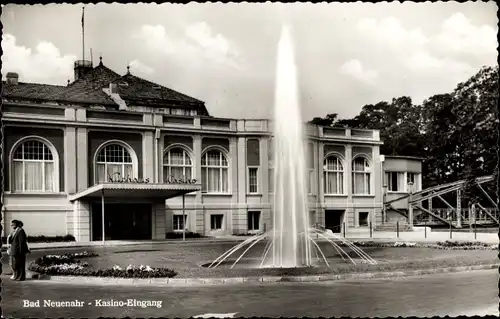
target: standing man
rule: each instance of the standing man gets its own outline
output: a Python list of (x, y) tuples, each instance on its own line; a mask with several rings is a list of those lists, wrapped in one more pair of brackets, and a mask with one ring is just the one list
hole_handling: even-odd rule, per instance
[(11, 226), (14, 230), (12, 234), (10, 250), (13, 273), (13, 277), (12, 280), (19, 281), (24, 281), (26, 278), (26, 254), (30, 252), (28, 248), (27, 241), (27, 237), (25, 232), (23, 228), (22, 229), (23, 223), (17, 220), (12, 220)]

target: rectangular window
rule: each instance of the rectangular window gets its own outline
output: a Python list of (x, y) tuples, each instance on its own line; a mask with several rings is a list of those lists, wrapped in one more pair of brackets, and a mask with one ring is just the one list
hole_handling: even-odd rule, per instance
[(260, 217), (261, 213), (260, 211), (248, 211), (248, 220), (247, 218), (248, 224), (248, 230), (251, 231), (259, 230)]
[(368, 222), (369, 213), (367, 212), (359, 212), (359, 225), (360, 227), (364, 227), (368, 226)]
[(223, 215), (221, 214), (214, 214), (210, 216), (211, 230), (218, 230), (222, 229), (223, 217)]
[(184, 225), (186, 225), (187, 217), (185, 214), (183, 219), (183, 215), (173, 215), (173, 229), (176, 230), (182, 230), (184, 229)]
[(400, 172), (388, 172), (387, 174), (386, 172), (388, 191), (391, 192), (403, 192), (405, 191), (404, 178), (404, 173)]
[(258, 193), (258, 168), (256, 167), (249, 167), (248, 170), (248, 191), (251, 195), (252, 194)]

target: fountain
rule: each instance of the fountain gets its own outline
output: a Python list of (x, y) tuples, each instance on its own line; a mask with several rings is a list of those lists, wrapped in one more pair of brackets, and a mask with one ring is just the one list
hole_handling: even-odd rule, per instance
[(262, 240), (267, 240), (260, 262), (260, 267), (287, 268), (308, 267), (313, 265), (312, 253), (314, 252), (318, 262), (322, 260), (329, 267), (329, 262), (320, 248), (317, 241), (321, 240), (330, 243), (343, 259), (355, 263), (351, 256), (336, 242), (340, 241), (365, 262), (376, 263), (373, 259), (352, 243), (327, 231), (310, 227), (306, 180), (305, 144), (306, 136), (303, 131), (304, 125), (301, 118), (298, 91), (296, 67), (294, 59), (294, 52), (289, 27), (283, 27), (278, 47), (278, 54), (276, 76), (274, 120), (274, 180), (272, 230), (266, 233), (256, 235), (233, 247), (210, 264), (209, 267), (213, 268), (218, 266), (243, 247), (247, 247), (239, 257), (233, 263), (232, 268), (242, 259), (249, 250)]

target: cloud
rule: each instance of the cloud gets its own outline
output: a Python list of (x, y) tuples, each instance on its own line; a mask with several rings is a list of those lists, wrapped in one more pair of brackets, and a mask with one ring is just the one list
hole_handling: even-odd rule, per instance
[(65, 85), (69, 75), (73, 74), (73, 64), (77, 57), (74, 55), (62, 55), (58, 48), (50, 42), (43, 41), (38, 43), (34, 50), (26, 47), (17, 45), (15, 36), (4, 33), (2, 43), (3, 54), (2, 59), (3, 66), (2, 68), (4, 77), (7, 72), (15, 72), (19, 73), (19, 80), (22, 82), (37, 82), (41, 83)]
[[(419, 103), (425, 98), (437, 93), (448, 92), (454, 89), (458, 83), (464, 81), (475, 73), (484, 65), (496, 65), (496, 31), (493, 27), (486, 25), (474, 26), (465, 15), (459, 12), (455, 12), (442, 21), (434, 33), (424, 33), (421, 28), (406, 28), (401, 21), (393, 17), (385, 18), (377, 20), (370, 18), (361, 19), (357, 24), (357, 30), (366, 46), (370, 46), (370, 54), (363, 59), (370, 59), (370, 64), (377, 65), (383, 74), (379, 80), (381, 88), (385, 88), (387, 96), (404, 94), (412, 97), (415, 103)], [(362, 70), (362, 66), (352, 63), (351, 68), (353, 72)]]
[(353, 59), (344, 63), (340, 68), (340, 72), (350, 76), (367, 84), (374, 84), (378, 77), (378, 71), (365, 69), (360, 61), (355, 59)]
[[(391, 17), (378, 20), (368, 18), (360, 20), (357, 25), (358, 31), (375, 44), (388, 50), (384, 50), (388, 56), (392, 56), (411, 70), (415, 70), (421, 67), (428, 70), (435, 69), (442, 69), (445, 65), (457, 67), (461, 70), (471, 70), (464, 63), (454, 62), (449, 59), (458, 59), (458, 56), (477, 56), (489, 58), (493, 64), (496, 59), (496, 30), (492, 27), (487, 25), (479, 26), (474, 26), (464, 14), (457, 12), (442, 22), (440, 30), (437, 34), (426, 36), (420, 28), (407, 30), (398, 19)], [(474, 69), (481, 66), (474, 66)]]
[(441, 32), (433, 39), (438, 49), (442, 52), (456, 53), (458, 52), (473, 55), (490, 55), (494, 54), (496, 58), (498, 44), (496, 34), (497, 36), (497, 30), (491, 26), (487, 25), (478, 26), (474, 26), (466, 16), (462, 12), (457, 12), (444, 21), (441, 26)]
[(237, 69), (243, 69), (243, 62), (238, 51), (232, 43), (221, 34), (214, 34), (210, 26), (205, 22), (198, 22), (185, 27), (183, 36), (177, 37), (167, 33), (164, 26), (160, 25), (143, 25), (135, 36), (145, 42), (150, 49), (156, 50), (164, 53), (178, 60), (179, 62), (197, 66), (206, 66), (206, 62), (214, 63), (220, 66), (228, 66)]
[(424, 45), (430, 41), (424, 34), (422, 30), (418, 28), (411, 30), (407, 30), (404, 28), (399, 20), (393, 17), (387, 17), (389, 18), (384, 18), (378, 21), (372, 18), (368, 18), (362, 19), (358, 22), (357, 27), (362, 34), (369, 35), (372, 41), (382, 43), (390, 49), (398, 51), (402, 49), (407, 50)]
[(139, 73), (146, 75), (150, 75), (154, 73), (154, 69), (151, 67), (145, 64), (144, 64), (138, 60), (134, 60), (128, 65), (130, 65), (131, 71), (132, 73), (136, 71)]

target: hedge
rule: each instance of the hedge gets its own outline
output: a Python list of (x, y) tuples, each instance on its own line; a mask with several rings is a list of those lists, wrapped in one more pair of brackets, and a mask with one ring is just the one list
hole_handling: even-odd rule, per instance
[[(75, 242), (76, 240), (74, 236), (69, 234), (68, 235), (62, 236), (46, 236), (42, 235), (38, 236), (27, 236), (27, 240), (28, 244), (31, 243), (41, 243), (62, 242)], [(1, 238), (3, 244), (6, 244), (7, 238), (8, 237), (2, 237), (2, 240)]]
[[(166, 235), (166, 239), (178, 239), (183, 238), (183, 232), (167, 232)], [(190, 232), (185, 232), (185, 238), (201, 238), (205, 237), (198, 233)]]

